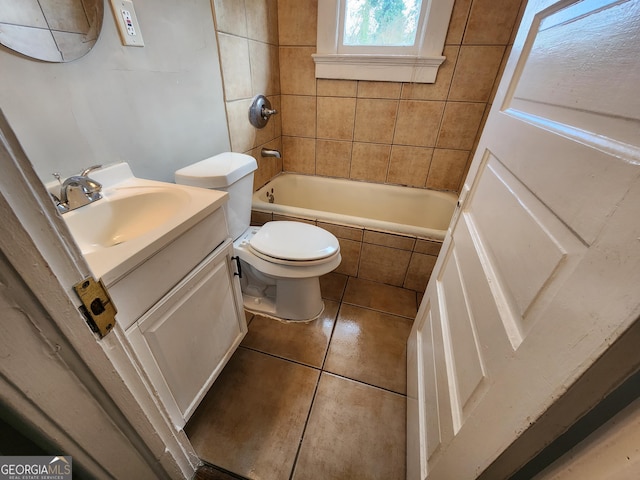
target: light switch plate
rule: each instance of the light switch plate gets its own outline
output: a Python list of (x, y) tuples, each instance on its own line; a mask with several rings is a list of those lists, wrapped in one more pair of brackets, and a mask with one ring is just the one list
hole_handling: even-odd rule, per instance
[(111, 5), (114, 16), (123, 45), (128, 46), (133, 46), (144, 47), (144, 42), (132, 1), (126, 0), (110, 0)]

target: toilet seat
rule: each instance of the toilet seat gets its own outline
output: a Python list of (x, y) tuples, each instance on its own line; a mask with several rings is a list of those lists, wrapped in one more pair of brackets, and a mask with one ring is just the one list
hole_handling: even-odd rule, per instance
[(249, 249), (257, 256), (267, 261), (279, 264), (290, 265), (310, 265), (326, 263), (339, 254), (339, 245), (337, 239), (330, 233), (318, 227), (300, 222), (284, 221), (267, 222), (248, 239)]

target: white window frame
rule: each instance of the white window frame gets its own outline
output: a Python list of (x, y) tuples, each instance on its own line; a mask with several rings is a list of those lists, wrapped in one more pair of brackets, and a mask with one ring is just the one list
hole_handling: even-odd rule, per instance
[(382, 47), (374, 53), (371, 47), (363, 47), (359, 52), (352, 47), (345, 48), (341, 43), (345, 0), (320, 0), (318, 4), (317, 53), (312, 55), (315, 62), (315, 78), (408, 82), (419, 83), (434, 83), (439, 67), (445, 59), (442, 53), (452, 11), (454, 0), (423, 0), (424, 15), (420, 15), (422, 22), (418, 27), (416, 45), (417, 53), (407, 54), (399, 53), (398, 47)]

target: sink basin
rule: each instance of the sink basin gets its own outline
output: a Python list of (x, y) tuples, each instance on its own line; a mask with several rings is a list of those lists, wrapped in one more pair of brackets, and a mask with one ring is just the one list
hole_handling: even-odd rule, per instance
[(228, 195), (223, 192), (143, 179), (134, 177), (127, 163), (119, 163), (91, 173), (91, 178), (102, 184), (102, 199), (61, 215), (95, 276), (109, 285), (146, 260), (224, 204)]
[(182, 208), (186, 206), (189, 201), (189, 195), (183, 191), (158, 187), (140, 186), (115, 189), (111, 195), (84, 207), (71, 211), (63, 216), (72, 232), (83, 254), (87, 254), (97, 250), (112, 247), (139, 237), (161, 226), (167, 222)]

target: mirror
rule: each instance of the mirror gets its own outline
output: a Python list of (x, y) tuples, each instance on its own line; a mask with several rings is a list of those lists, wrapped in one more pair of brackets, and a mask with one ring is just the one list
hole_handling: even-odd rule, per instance
[(0, 0), (0, 44), (29, 57), (50, 62), (69, 62), (77, 59), (88, 53), (97, 41), (103, 21), (104, 5), (103, 0)]

